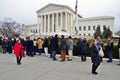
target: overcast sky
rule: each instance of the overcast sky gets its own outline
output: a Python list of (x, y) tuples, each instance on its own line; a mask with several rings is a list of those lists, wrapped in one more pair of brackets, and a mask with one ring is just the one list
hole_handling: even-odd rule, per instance
[[(75, 6), (76, 0), (0, 0), (0, 21), (2, 21), (5, 17), (9, 17), (21, 24), (33, 24), (37, 23), (37, 18), (36, 11), (41, 8), (45, 6), (50, 3), (54, 3), (58, 4), (67, 5), (73, 9), (74, 10), (75, 10)], [(81, 16), (85, 17), (89, 17), (104, 16), (111, 16), (115, 17), (115, 31), (120, 30), (120, 0), (78, 0), (78, 12)]]

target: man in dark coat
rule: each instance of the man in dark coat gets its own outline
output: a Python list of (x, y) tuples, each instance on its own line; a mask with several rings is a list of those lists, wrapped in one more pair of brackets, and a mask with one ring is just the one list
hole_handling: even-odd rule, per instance
[(51, 44), (51, 46), (52, 56), (53, 60), (57, 60), (56, 57), (57, 50), (58, 46), (58, 35), (56, 34), (54, 38), (51, 40), (53, 40)]
[(3, 54), (6, 54), (7, 50), (6, 46), (7, 48), (7, 40), (5, 39), (3, 39), (2, 44), (2, 48)]
[(52, 48), (51, 48), (53, 41), (53, 36), (51, 36), (49, 47), (50, 58), (52, 58)]
[(12, 53), (12, 41), (10, 37), (8, 40), (8, 50), (9, 54)]
[(108, 55), (108, 61), (106, 62), (112, 62), (112, 58), (113, 50), (113, 42), (112, 37), (108, 37), (107, 49)]
[(33, 41), (32, 39), (31, 41), (29, 37), (28, 40), (26, 42), (26, 49), (27, 55), (33, 57)]
[(82, 55), (81, 54), (81, 48), (82, 38), (79, 38), (78, 43), (77, 41), (77, 46), (76, 49), (77, 47), (78, 56)]
[(43, 44), (45, 55), (48, 56), (48, 48), (49, 42), (47, 37), (46, 36)]
[(86, 61), (87, 50), (89, 45), (85, 37), (82, 41), (81, 46), (82, 46), (81, 49), (81, 61)]

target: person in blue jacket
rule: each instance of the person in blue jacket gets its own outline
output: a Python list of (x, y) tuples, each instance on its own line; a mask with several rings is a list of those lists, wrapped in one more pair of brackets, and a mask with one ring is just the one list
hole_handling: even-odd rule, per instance
[(92, 42), (92, 48), (91, 55), (91, 59), (93, 64), (92, 65), (92, 74), (98, 74), (96, 71), (96, 70), (100, 64), (101, 62), (101, 58), (98, 54), (99, 52), (99, 48), (97, 44), (97, 40), (95, 38)]

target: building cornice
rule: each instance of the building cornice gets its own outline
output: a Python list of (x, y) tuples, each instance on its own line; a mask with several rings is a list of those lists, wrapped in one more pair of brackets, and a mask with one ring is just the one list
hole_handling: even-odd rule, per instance
[(114, 21), (114, 17), (110, 16), (101, 16), (97, 17), (93, 17), (85, 18), (80, 18), (79, 21), (87, 21), (98, 20), (102, 20), (113, 19)]
[[(75, 11), (73, 9), (66, 5), (63, 5), (50, 3), (49, 4), (40, 9), (36, 11), (37, 14), (41, 11), (45, 9), (47, 7), (53, 5), (53, 6), (57, 6), (62, 7), (68, 9), (75, 14)], [(77, 15), (81, 18), (84, 18), (79, 14)]]

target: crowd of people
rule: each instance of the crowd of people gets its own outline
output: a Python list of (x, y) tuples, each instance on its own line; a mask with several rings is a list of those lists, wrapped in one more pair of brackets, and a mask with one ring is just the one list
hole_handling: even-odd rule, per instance
[[(9, 54), (14, 53), (16, 57), (17, 63), (19, 66), (21, 63), (21, 61), (22, 57), (29, 56), (33, 57), (34, 56), (35, 56), (37, 52), (39, 56), (43, 53), (44, 50), (45, 56), (49, 56), (50, 53), (50, 59), (51, 57), (53, 61), (55, 61), (57, 60), (56, 56), (58, 47), (60, 48), (61, 58), (60, 62), (65, 62), (66, 60), (66, 54), (68, 51), (68, 56), (67, 60), (70, 61), (72, 61), (73, 51), (74, 48), (73, 47), (74, 43), (72, 38), (70, 35), (67, 40), (66, 38), (65, 40), (65, 36), (63, 34), (60, 39), (60, 44), (59, 41), (57, 33), (56, 35), (49, 38), (46, 35), (43, 40), (42, 38), (34, 39), (33, 40), (29, 37), (27, 37), (26, 40), (21, 38), (4, 38), (0, 40), (0, 44), (2, 45), (2, 53), (5, 54), (8, 52)], [(91, 60), (93, 64), (92, 65), (92, 74), (97, 74), (96, 70), (102, 61), (102, 57), (100, 55), (99, 57), (99, 52), (101, 48), (104, 50), (104, 47), (102, 39), (99, 36), (97, 39), (93, 39), (90, 44), (89, 42), (88, 44), (88, 40), (85, 38), (79, 38), (77, 42), (76, 47), (78, 54), (78, 56), (81, 56), (81, 61), (84, 62), (86, 61), (86, 59), (88, 48), (89, 46), (91, 49)], [(111, 36), (108, 36), (107, 50), (108, 54), (108, 61), (106, 62), (112, 62), (113, 46), (113, 41)], [(118, 44), (119, 52), (120, 54), (120, 38)], [(24, 52), (25, 50), (26, 52), (26, 53)]]

